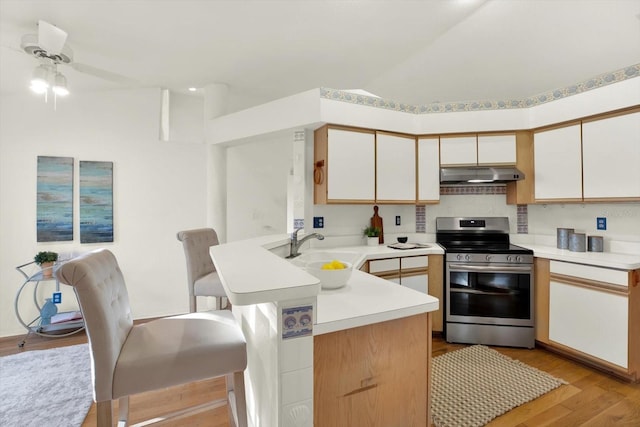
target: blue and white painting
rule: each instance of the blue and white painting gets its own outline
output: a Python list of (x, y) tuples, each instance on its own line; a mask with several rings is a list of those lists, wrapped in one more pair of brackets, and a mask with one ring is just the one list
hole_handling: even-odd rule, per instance
[(88, 161), (79, 161), (80, 211), (80, 243), (113, 242), (113, 162)]
[(74, 162), (72, 157), (59, 157), (37, 156), (37, 242), (73, 241), (73, 172)]

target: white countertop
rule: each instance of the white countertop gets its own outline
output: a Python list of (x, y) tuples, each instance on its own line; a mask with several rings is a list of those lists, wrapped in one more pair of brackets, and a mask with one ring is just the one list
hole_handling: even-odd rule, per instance
[(319, 280), (302, 269), (267, 250), (277, 246), (278, 242), (282, 243), (282, 236), (274, 236), (271, 238), (265, 237), (229, 243), (211, 247), (210, 252), (215, 266), (227, 295), (233, 305), (245, 305), (316, 296), (320, 290), (320, 284)]
[(516, 243), (520, 246), (525, 247), (534, 251), (534, 256), (537, 257), (549, 259), (604, 267), (625, 270), (631, 270), (640, 269), (640, 255), (625, 254), (606, 252), (574, 252), (564, 249), (559, 249), (555, 247)]
[(386, 321), (437, 310), (439, 306), (439, 300), (426, 294), (393, 283), (358, 270), (361, 264), (369, 259), (415, 256), (433, 254), (444, 254), (442, 248), (435, 244), (428, 247), (405, 250), (392, 249), (385, 245), (371, 246), (356, 246), (305, 250), (302, 254), (328, 252), (335, 254), (342, 252), (355, 256), (354, 271), (346, 286), (336, 290), (321, 290), (319, 280), (291, 262), (268, 251), (289, 242), (287, 236), (277, 235), (213, 246), (210, 251), (215, 265), (229, 299), (233, 305), (247, 305), (296, 299), (308, 297), (317, 297), (315, 335)]
[(439, 300), (432, 296), (407, 288), (358, 270), (354, 270), (350, 279), (345, 287), (334, 290), (322, 290), (317, 298), (316, 324), (314, 326), (314, 335), (318, 335), (386, 321), (437, 310), (439, 306)]

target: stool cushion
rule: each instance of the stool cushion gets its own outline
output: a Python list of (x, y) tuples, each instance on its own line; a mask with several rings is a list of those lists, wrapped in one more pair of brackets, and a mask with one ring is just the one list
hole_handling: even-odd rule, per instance
[(115, 368), (113, 384), (113, 399), (138, 393), (223, 375), (231, 372), (245, 370), (247, 362), (245, 338), (231, 311), (208, 311), (164, 318), (133, 326), (122, 349)]
[(214, 271), (196, 280), (194, 284), (194, 296), (200, 296), (226, 297), (225, 291), (217, 272)]

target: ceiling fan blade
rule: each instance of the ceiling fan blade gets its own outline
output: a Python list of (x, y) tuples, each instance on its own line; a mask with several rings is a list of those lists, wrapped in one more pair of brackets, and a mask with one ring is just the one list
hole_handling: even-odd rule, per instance
[(108, 71), (84, 64), (75, 62), (71, 62), (70, 66), (77, 71), (97, 77), (107, 81), (113, 82), (128, 87), (137, 87), (141, 86), (141, 82), (137, 80), (112, 72)]
[(43, 20), (38, 20), (38, 42), (41, 47), (46, 50), (48, 54), (55, 55), (61, 52), (65, 44), (68, 34), (61, 29)]

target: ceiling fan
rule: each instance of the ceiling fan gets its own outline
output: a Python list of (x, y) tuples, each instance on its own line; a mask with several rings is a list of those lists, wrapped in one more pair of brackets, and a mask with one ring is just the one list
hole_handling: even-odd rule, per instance
[(38, 34), (25, 34), (21, 40), (21, 50), (38, 59), (40, 64), (34, 72), (34, 80), (44, 77), (46, 72), (55, 87), (59, 83), (66, 87), (66, 79), (57, 69), (58, 65), (67, 65), (77, 71), (128, 87), (140, 86), (140, 82), (125, 76), (74, 61), (73, 52), (66, 42), (68, 35), (65, 31), (43, 20), (38, 20)]

